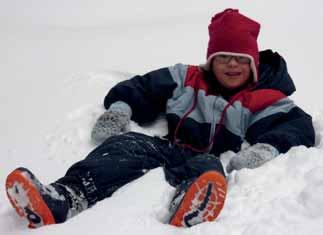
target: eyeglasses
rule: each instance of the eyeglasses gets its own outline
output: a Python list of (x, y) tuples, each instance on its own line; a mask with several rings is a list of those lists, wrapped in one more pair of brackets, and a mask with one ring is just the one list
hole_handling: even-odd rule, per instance
[(243, 56), (237, 56), (222, 54), (218, 55), (217, 54), (214, 58), (218, 63), (225, 64), (229, 63), (233, 57), (239, 64), (250, 64), (251, 61), (250, 58)]

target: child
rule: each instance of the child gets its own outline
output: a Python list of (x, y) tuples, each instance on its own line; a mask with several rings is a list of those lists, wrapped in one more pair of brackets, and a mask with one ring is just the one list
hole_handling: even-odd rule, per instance
[[(123, 81), (111, 89), (105, 98), (104, 105), (107, 110), (97, 121), (92, 131), (92, 139), (100, 144), (86, 158), (70, 167), (65, 176), (48, 185), (41, 184), (27, 168), (17, 168), (7, 177), (6, 186), (8, 197), (18, 214), (28, 219), (31, 227), (35, 227), (63, 222), (99, 201), (110, 196), (119, 188), (143, 175), (147, 170), (163, 166), (167, 181), (176, 188), (176, 193), (170, 206), (170, 224), (177, 226), (188, 227), (206, 221), (213, 221), (219, 214), (224, 204), (227, 186), (223, 167), (219, 159), (220, 154), (229, 150), (237, 153), (227, 165), (227, 173), (244, 168), (255, 168), (283, 153), (287, 152), (292, 146), (304, 145), (309, 147), (314, 145), (314, 132), (311, 117), (294, 104), (288, 97), (296, 90), (287, 70), (285, 62), (280, 55), (269, 50), (259, 53), (257, 42), (260, 24), (232, 9), (227, 9), (213, 17), (209, 26), (209, 39), (206, 63), (200, 66), (178, 64)], [(126, 132), (130, 119), (140, 124), (152, 122), (162, 113), (166, 114), (169, 133), (165, 138), (153, 137), (133, 132)], [(242, 142), (248, 142), (251, 146), (240, 150)]]

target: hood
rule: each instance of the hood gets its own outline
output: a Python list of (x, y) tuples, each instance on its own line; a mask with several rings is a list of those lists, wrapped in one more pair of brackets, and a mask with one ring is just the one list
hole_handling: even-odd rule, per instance
[(249, 57), (250, 61), (250, 65), (253, 76), (254, 81), (258, 82), (259, 72), (258, 68), (259, 64), (259, 53), (257, 41), (260, 29), (260, 24), (254, 20), (240, 13), (238, 9), (230, 9), (230, 8), (216, 14), (212, 17), (211, 22), (208, 27), (209, 35), (209, 39), (207, 53), (207, 60), (205, 67), (208, 71), (210, 68), (211, 62), (216, 55), (221, 54)]
[(271, 51), (273, 50), (266, 50), (259, 53), (260, 59), (260, 63), (259, 68), (260, 78), (254, 89), (254, 90), (263, 89), (274, 89), (283, 92), (286, 96), (290, 96), (290, 95), (297, 90), (287, 70), (287, 66), (285, 61), (282, 56), (281, 56), (276, 52)]

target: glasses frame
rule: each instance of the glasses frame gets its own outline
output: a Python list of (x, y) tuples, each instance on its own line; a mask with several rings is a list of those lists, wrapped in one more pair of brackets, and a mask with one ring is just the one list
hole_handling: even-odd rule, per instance
[(217, 54), (219, 55), (215, 55), (214, 58), (215, 61), (221, 64), (227, 64), (234, 58), (237, 63), (242, 64), (249, 64), (251, 63), (251, 59), (249, 57), (243, 56), (234, 55), (224, 54)]

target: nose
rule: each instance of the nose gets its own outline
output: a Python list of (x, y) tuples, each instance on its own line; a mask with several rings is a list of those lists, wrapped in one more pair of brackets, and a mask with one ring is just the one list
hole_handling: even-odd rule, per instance
[(229, 61), (228, 64), (229, 66), (234, 67), (239, 65), (238, 61), (237, 61), (236, 57), (232, 56)]

